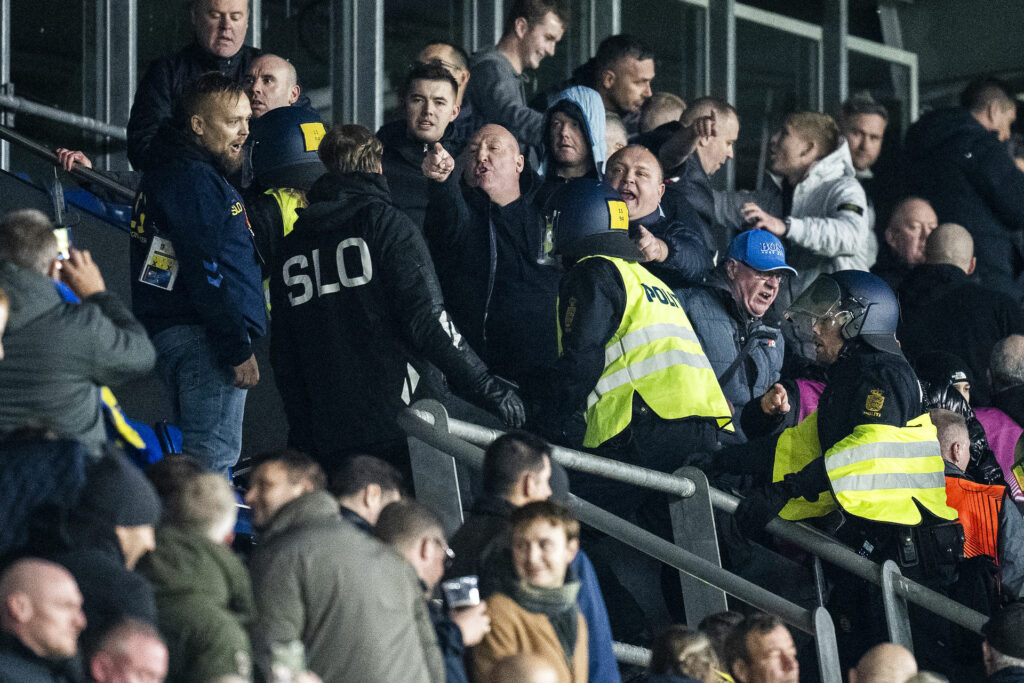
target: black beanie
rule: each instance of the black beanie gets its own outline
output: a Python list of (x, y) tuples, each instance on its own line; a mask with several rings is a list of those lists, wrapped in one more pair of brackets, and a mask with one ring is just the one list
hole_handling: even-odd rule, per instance
[(81, 512), (102, 523), (125, 527), (148, 525), (157, 525), (161, 515), (161, 504), (153, 486), (140, 470), (121, 454), (107, 454), (89, 469), (81, 497), (76, 507)]

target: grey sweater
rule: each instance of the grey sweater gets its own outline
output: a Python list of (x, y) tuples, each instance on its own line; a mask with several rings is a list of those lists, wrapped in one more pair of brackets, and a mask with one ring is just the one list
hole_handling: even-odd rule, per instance
[(492, 47), (474, 54), (470, 60), (471, 77), (467, 89), (466, 96), (472, 104), (473, 109), (484, 122), (498, 124), (509, 130), (518, 140), (520, 145), (539, 149), (543, 142), (544, 114), (528, 107), (522, 78), (496, 47)]
[(0, 365), (0, 436), (24, 427), (33, 427), (51, 430), (61, 437), (81, 441), (94, 456), (99, 456), (106, 437), (100, 399), (100, 386), (117, 385), (144, 375), (153, 368), (155, 352), (142, 326), (115, 295), (105, 292), (86, 297), (79, 305), (64, 302), (51, 279), (41, 273), (21, 268), (9, 262), (0, 261), (0, 286), (10, 298), (10, 317), (2, 339), (5, 355)]

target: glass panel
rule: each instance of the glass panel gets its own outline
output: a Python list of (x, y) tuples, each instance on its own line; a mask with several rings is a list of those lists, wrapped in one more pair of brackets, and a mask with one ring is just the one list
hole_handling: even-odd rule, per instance
[(667, 91), (689, 100), (703, 95), (705, 91), (705, 73), (704, 54), (706, 23), (705, 10), (677, 0), (622, 0), (622, 31), (640, 38), (655, 52), (656, 77), (652, 85), (653, 91)]
[(849, 68), (849, 94), (868, 93), (878, 102), (887, 108), (889, 115), (889, 121), (883, 146), (883, 155), (889, 149), (894, 150), (901, 140), (910, 120), (910, 67), (903, 65), (889, 62), (883, 59), (852, 51), (848, 54)]
[(150, 62), (159, 57), (178, 51), (194, 40), (194, 30), (191, 20), (190, 7), (191, 3), (180, 0), (169, 2), (148, 2), (144, 0), (138, 3), (137, 42), (138, 75), (141, 80)]
[[(84, 113), (94, 97), (95, 78), (93, 53), (85, 51), (95, 44), (95, 17), (87, 3), (58, 0), (11, 0), (12, 29), (11, 34), (11, 78), (16, 96), (78, 114)], [(18, 113), (15, 117), (17, 131), (51, 148), (58, 146), (83, 149), (95, 154), (96, 144), (94, 136), (82, 134), (74, 128), (33, 116)], [(52, 178), (49, 164), (11, 144), (11, 170), (29, 173), (34, 178)]]
[(312, 99), (315, 105), (330, 107), (330, 97), (327, 89), (320, 98), (311, 91), (330, 88), (329, 52), (331, 43), (330, 28), (330, 0), (316, 0), (309, 2), (294, 0), (262, 0), (262, 14), (261, 41), (263, 50), (288, 59), (296, 68), (304, 93)]
[(384, 99), (385, 121), (401, 117), (399, 94), (410, 64), (414, 61), (418, 53), (427, 42), (437, 40), (459, 45), (463, 45), (463, 0), (434, 0), (430, 3), (419, 0), (384, 0), (384, 31), (385, 39), (384, 62), (385, 66), (384, 83)]
[(737, 55), (736, 104), (741, 123), (741, 133), (736, 146), (736, 187), (746, 189), (755, 187), (757, 182), (762, 149), (766, 147), (768, 139), (785, 115), (794, 111), (817, 110), (819, 103), (818, 85), (819, 45), (817, 41), (797, 36), (748, 21), (737, 20), (737, 43), (740, 47)]

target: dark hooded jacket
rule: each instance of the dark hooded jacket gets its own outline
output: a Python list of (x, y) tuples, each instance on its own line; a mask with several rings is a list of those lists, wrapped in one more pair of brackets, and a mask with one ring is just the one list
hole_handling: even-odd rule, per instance
[(544, 253), (545, 221), (533, 198), (538, 186), (538, 177), (527, 169), (520, 176), (520, 198), (504, 206), (496, 205), (483, 190), (466, 187), (454, 171), (444, 183), (429, 181), (430, 202), (424, 229), (452, 317), (473, 348), (478, 350), (495, 373), (517, 381), (528, 394), (539, 369), (557, 358), (555, 305), (561, 271)]
[(566, 89), (555, 96), (553, 103), (545, 113), (544, 124), (543, 158), (538, 168), (538, 172), (543, 181), (537, 192), (535, 202), (539, 208), (543, 209), (551, 195), (568, 180), (558, 175), (550, 133), (554, 113), (563, 113), (573, 118), (584, 134), (584, 143), (590, 151), (593, 165), (584, 177), (599, 179), (603, 178), (607, 152), (605, 134), (605, 111), (601, 97), (595, 90), (580, 85)]
[(15, 683), (80, 683), (86, 680), (83, 674), (80, 658), (76, 656), (68, 659), (54, 660), (45, 659), (37, 655), (10, 633), (0, 633), (0, 681)]
[(999, 141), (995, 133), (987, 130), (964, 107), (938, 110), (925, 115), (909, 129), (906, 139), (908, 193), (923, 197), (931, 203), (941, 222), (953, 222), (964, 226), (974, 238), (978, 277), (983, 285), (1005, 291), (1020, 301), (1024, 260), (1018, 235), (1024, 228), (1024, 175), (1017, 169), (1004, 144)]
[(898, 291), (902, 314), (898, 334), (904, 353), (911, 362), (927, 351), (947, 351), (960, 357), (969, 367), (973, 376), (971, 391), (972, 403), (976, 405), (990, 404), (991, 389), (987, 376), (990, 355), (994, 344), (1009, 335), (1024, 333), (1024, 319), (1012, 297), (975, 283), (957, 266), (945, 264), (922, 264), (913, 269)]
[(384, 177), (378, 173), (329, 173), (319, 179), (309, 191), (310, 206), (301, 213), (292, 233), (281, 240), (270, 283), (273, 324), (271, 360), (287, 416), (293, 445), (320, 458), (347, 449), (405, 437), (394, 418), (409, 403), (420, 377), (410, 364), (425, 358), (439, 368), (458, 391), (490, 405), (504, 393), (448, 317), (427, 248), (419, 229), (392, 203)]
[(150, 145), (161, 123), (182, 117), (180, 98), (187, 84), (202, 74), (216, 70), (237, 83), (242, 83), (253, 61), (263, 53), (260, 49), (245, 44), (233, 57), (224, 58), (211, 54), (194, 42), (175, 54), (163, 56), (153, 61), (146, 70), (135, 95), (127, 127), (129, 160), (136, 170), (147, 170), (153, 166), (153, 160), (150, 156)]

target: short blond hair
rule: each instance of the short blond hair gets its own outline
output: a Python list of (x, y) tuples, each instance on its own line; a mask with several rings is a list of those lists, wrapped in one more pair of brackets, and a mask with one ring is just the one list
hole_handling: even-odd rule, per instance
[(319, 157), (329, 171), (340, 173), (350, 173), (355, 172), (376, 173), (380, 171), (382, 156), (382, 143), (366, 127), (355, 124), (333, 126), (326, 134), (320, 143), (318, 151)]
[(841, 141), (841, 135), (836, 121), (829, 115), (817, 112), (799, 112), (787, 116), (786, 121), (802, 138), (817, 145), (820, 152), (818, 158), (823, 158), (838, 149)]

